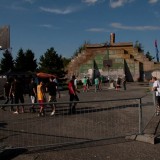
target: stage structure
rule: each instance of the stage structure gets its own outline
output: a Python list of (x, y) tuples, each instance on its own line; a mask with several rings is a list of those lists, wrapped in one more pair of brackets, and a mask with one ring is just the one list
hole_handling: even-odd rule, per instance
[(1, 50), (10, 49), (10, 27), (7, 25), (3, 26), (0, 26), (0, 48)]
[[(84, 75), (93, 79), (98, 76), (109, 77), (114, 80), (116, 80), (118, 76), (119, 77), (126, 77), (127, 81), (131, 82), (136, 81), (149, 81), (151, 77), (151, 72), (160, 68), (159, 58), (157, 62), (151, 61), (146, 57), (145, 53), (144, 53), (137, 48), (133, 43), (134, 42), (116, 42), (115, 39), (115, 33), (111, 33), (110, 36), (110, 42), (90, 44), (85, 44), (83, 49), (78, 55), (74, 57), (68, 65), (66, 69), (68, 72), (67, 77), (69, 78), (73, 76), (71, 75), (77, 75), (75, 76), (79, 79), (83, 79)], [(157, 54), (158, 52), (158, 47), (157, 49)], [(157, 41), (155, 44), (156, 44), (157, 47)]]

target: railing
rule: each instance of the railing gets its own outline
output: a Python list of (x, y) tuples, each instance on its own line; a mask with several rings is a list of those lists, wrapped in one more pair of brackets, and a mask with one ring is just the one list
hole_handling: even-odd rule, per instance
[[(75, 114), (68, 114), (70, 101), (56, 102), (56, 112), (54, 116), (50, 116), (51, 110), (50, 105), (54, 103), (45, 103), (46, 107), (45, 109), (46, 115), (43, 117), (38, 117), (39, 104), (35, 103), (36, 107), (37, 113), (29, 113), (29, 106), (33, 105), (29, 102), (24, 104), (26, 112), (27, 113), (15, 115), (8, 111), (11, 105), (11, 104), (4, 105), (7, 111), (5, 112), (0, 109), (0, 133), (1, 145), (10, 146), (14, 148), (21, 147), (30, 148), (28, 147), (47, 146), (55, 146), (64, 145), (70, 143), (81, 143), (91, 141), (114, 138), (119, 137), (123, 137), (129, 135), (138, 134), (142, 134), (143, 130), (154, 113), (151, 100), (146, 97), (151, 95), (148, 95), (144, 97), (135, 98), (115, 99), (101, 100), (83, 101), (79, 101), (77, 105)], [(144, 116), (143, 111), (145, 114)]]

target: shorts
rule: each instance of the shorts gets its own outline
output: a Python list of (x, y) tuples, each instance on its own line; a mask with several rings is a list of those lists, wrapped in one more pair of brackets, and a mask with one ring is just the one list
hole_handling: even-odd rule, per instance
[(54, 95), (50, 96), (52, 95), (49, 95), (48, 102), (57, 102), (56, 95), (52, 96)]
[(32, 103), (36, 103), (37, 101), (36, 97), (34, 96), (30, 96), (31, 102)]
[(15, 95), (14, 99), (15, 97), (15, 104), (18, 104), (20, 100), (21, 103), (24, 103), (24, 99), (23, 95)]
[(38, 100), (38, 102), (41, 108), (44, 108), (45, 107), (44, 104), (45, 101), (43, 100)]

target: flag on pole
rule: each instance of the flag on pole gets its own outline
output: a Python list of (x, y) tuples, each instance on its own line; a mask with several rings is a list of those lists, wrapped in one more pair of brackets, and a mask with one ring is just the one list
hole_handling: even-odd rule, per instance
[(159, 54), (158, 56), (159, 52), (157, 44), (157, 40), (155, 40), (155, 42), (156, 54), (157, 62), (159, 62)]

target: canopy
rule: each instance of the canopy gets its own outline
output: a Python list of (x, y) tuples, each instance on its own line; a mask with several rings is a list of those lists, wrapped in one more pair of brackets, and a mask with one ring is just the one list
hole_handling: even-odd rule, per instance
[(160, 70), (156, 70), (152, 72), (152, 76), (157, 77), (155, 78), (160, 79)]
[(36, 74), (38, 76), (36, 77), (43, 78), (48, 78), (52, 77), (56, 78), (56, 76), (52, 74), (45, 73), (41, 72), (40, 72)]

